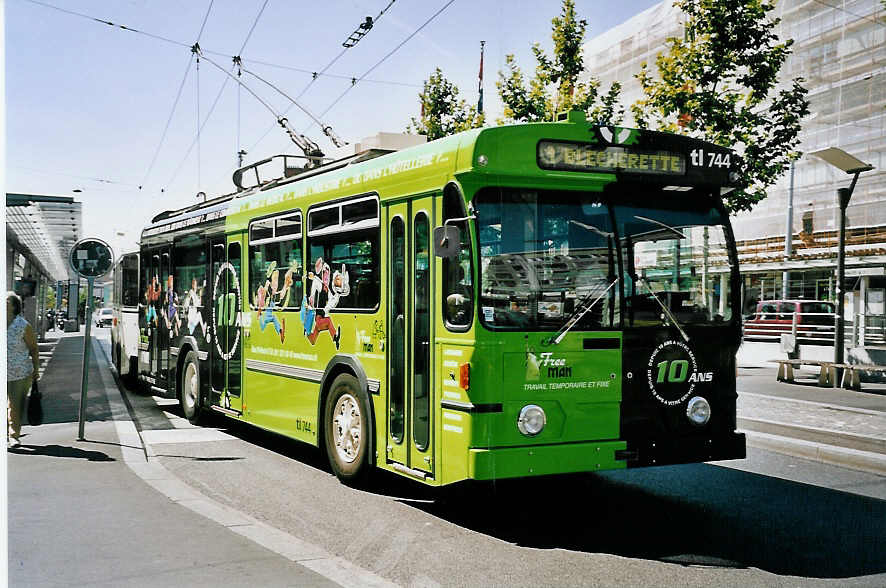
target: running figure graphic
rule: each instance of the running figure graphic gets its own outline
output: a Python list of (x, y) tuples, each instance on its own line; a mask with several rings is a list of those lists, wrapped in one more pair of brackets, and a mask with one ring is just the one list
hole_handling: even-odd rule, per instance
[(268, 323), (272, 323), (280, 338), (282, 344), (285, 339), (285, 317), (282, 322), (275, 317), (273, 313), (276, 307), (276, 300), (279, 296), (279, 272), (276, 261), (271, 261), (268, 266), (265, 283), (257, 289), (255, 300), (255, 305), (259, 315), (259, 325), (262, 332)]
[(315, 263), (315, 271), (308, 273), (306, 280), (310, 281), (309, 295), (306, 300), (306, 305), (308, 309), (316, 313), (313, 323), (313, 329), (306, 335), (309, 341), (313, 346), (321, 331), (328, 331), (338, 351), (340, 347), (341, 330), (336, 328), (331, 316), (330, 311), (338, 306), (341, 298), (349, 295), (349, 276), (344, 264), (330, 278), (330, 268), (320, 256)]

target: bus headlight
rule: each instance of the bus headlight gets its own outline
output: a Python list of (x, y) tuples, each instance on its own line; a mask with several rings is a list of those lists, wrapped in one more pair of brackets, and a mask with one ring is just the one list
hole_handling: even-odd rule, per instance
[(690, 399), (687, 405), (686, 414), (687, 418), (695, 425), (700, 426), (707, 424), (711, 416), (711, 407), (709, 403), (704, 397), (697, 396)]
[(517, 421), (517, 426), (520, 432), (527, 436), (534, 436), (539, 434), (544, 428), (546, 424), (546, 416), (544, 410), (540, 407), (536, 405), (528, 405), (523, 407)]

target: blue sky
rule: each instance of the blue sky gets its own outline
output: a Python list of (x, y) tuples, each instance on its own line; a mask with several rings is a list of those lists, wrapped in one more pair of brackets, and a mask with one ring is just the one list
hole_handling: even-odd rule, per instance
[[(185, 74), (191, 55), (188, 47), (114, 27), (24, 0), (5, 0), (6, 129), (6, 191), (71, 196), (83, 201), (84, 234), (106, 239), (116, 248), (133, 245), (143, 225), (157, 212), (191, 204), (200, 189), (210, 195), (232, 192), (237, 146), (247, 150), (246, 163), (277, 153), (299, 153), (266, 108), (244, 91), (238, 92), (230, 82), (220, 91), (226, 76), (205, 60)], [(485, 40), (485, 108), (492, 121), (502, 111), (494, 86), (507, 54), (512, 52), (525, 72), (536, 66), (529, 47), (536, 40), (550, 52), (551, 19), (560, 12), (561, 1), (396, 0), (364, 39), (343, 54), (326, 73), (311, 84), (311, 71), (320, 71), (343, 51), (341, 44), (367, 15), (376, 16), (391, 0), (328, 0), (324, 2), (265, 0), (214, 0), (198, 41), (207, 58), (230, 70), (231, 56), (238, 53), (263, 6), (263, 11), (241, 55), (246, 67), (274, 84), (319, 117), (351, 86), (350, 77), (360, 78), (443, 7), (443, 11), (339, 100), (321, 119), (350, 143), (381, 131), (402, 132), (419, 110), (417, 94), (433, 69), (439, 66), (470, 103), (477, 99), (480, 40)], [(210, 0), (38, 0), (44, 3), (189, 45), (197, 41)], [(653, 0), (577, 0), (577, 10), (588, 22), (588, 39), (657, 3)], [(302, 112), (294, 108), (287, 115), (293, 127), (316, 141), (328, 154), (340, 154)], [(287, 100), (244, 73), (243, 79), (279, 113), (291, 106)], [(204, 120), (218, 95), (218, 103), (202, 130), (199, 143), (188, 152), (197, 135), (197, 111)], [(174, 113), (172, 107), (181, 86), (181, 96)]]

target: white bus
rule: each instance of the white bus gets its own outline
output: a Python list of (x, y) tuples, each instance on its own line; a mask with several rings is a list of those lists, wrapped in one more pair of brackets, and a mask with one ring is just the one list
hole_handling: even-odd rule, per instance
[(114, 281), (113, 306), (114, 316), (111, 335), (111, 344), (112, 358), (119, 375), (129, 384), (133, 384), (137, 381), (138, 369), (139, 335), (138, 317), (139, 307), (139, 254), (135, 252), (122, 255), (115, 264), (113, 273)]

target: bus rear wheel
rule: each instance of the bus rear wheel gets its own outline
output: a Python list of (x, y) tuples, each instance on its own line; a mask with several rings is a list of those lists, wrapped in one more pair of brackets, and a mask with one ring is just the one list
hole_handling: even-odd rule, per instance
[(324, 417), (325, 448), (333, 472), (344, 484), (354, 484), (364, 480), (370, 470), (369, 455), (371, 428), (371, 410), (368, 395), (359, 385), (358, 379), (349, 374), (341, 374), (335, 378), (325, 404)]
[(192, 349), (186, 356), (183, 365), (179, 390), (180, 390), (180, 403), (185, 417), (193, 424), (197, 425), (202, 421), (203, 413), (200, 392), (200, 372), (197, 354)]
[(121, 371), (120, 348), (119, 344), (115, 345), (112, 344), (111, 349), (112, 361), (115, 368), (117, 372), (118, 376), (122, 378)]

